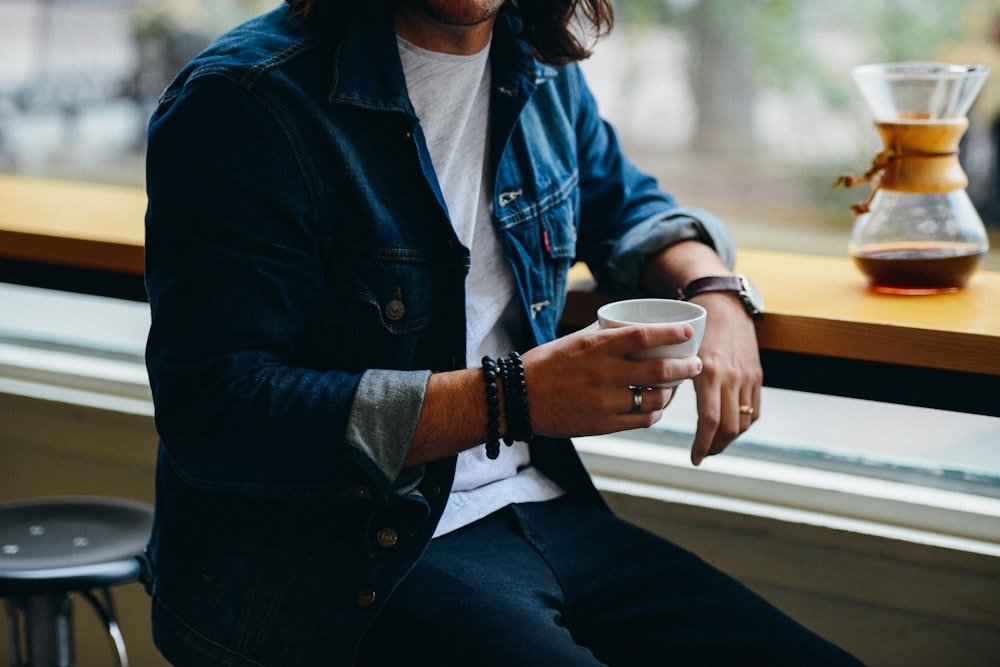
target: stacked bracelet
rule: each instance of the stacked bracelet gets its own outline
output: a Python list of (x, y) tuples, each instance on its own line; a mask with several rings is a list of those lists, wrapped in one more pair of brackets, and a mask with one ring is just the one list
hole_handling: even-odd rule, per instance
[(485, 355), (482, 360), (482, 370), (486, 389), (487, 425), (486, 454), (491, 459), (498, 458), (500, 449), (499, 394), (497, 380), (502, 381), (507, 431), (502, 441), (509, 447), (516, 441), (530, 442), (532, 435), (530, 414), (527, 398), (527, 389), (523, 362), (517, 352), (511, 352), (508, 357), (495, 360)]
[(497, 366), (493, 359), (488, 356), (484, 356), (482, 362), (482, 368), (486, 391), (487, 419), (487, 429), (486, 452), (489, 459), (496, 459), (499, 455), (500, 426), (499, 419), (499, 405), (498, 388), (496, 383), (497, 377)]
[(515, 417), (513, 413), (513, 407), (509, 397), (510, 375), (511, 370), (507, 358), (501, 357), (496, 360), (498, 378), (504, 391), (504, 410), (507, 426), (506, 433), (502, 438), (505, 445), (509, 447), (513, 445), (514, 439), (512, 435), (513, 421)]
[(527, 388), (523, 363), (517, 351), (512, 351), (504, 361), (505, 370), (504, 375), (504, 395), (507, 420), (507, 437), (504, 441), (510, 444), (514, 441), (530, 442), (532, 435), (530, 413), (527, 398)]

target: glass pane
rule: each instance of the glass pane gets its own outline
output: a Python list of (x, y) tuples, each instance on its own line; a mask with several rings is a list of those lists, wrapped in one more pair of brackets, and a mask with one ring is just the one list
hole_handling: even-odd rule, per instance
[(160, 93), (178, 69), (220, 33), (242, 21), (277, 5), (274, 0), (213, 0), (209, 3), (192, 0), (0, 0), (0, 40), (3, 56), (0, 60), (0, 172), (52, 178), (65, 178), (143, 186), (146, 123)]
[[(742, 456), (855, 474), (1000, 498), (1000, 418), (806, 393), (764, 387), (760, 419), (726, 451), (726, 456)], [(653, 428), (657, 442), (686, 450), (690, 449), (697, 423), (694, 392), (691, 383), (684, 383), (679, 389), (663, 419)], [(701, 465), (712, 467), (710, 458)]]
[[(998, 167), (1000, 124), (1000, 29), (995, 0), (915, 0), (875, 3), (865, 0), (619, 0), (617, 28), (583, 64), (605, 116), (616, 126), (627, 152), (683, 203), (707, 208), (729, 221), (741, 246), (845, 256), (853, 217), (849, 205), (867, 196), (866, 187), (833, 190), (832, 183), (843, 172), (863, 173), (880, 146), (869, 112), (849, 75), (852, 67), (863, 63), (925, 59), (986, 64), (994, 70), (970, 111), (971, 125), (961, 147), (961, 160), (970, 180), (969, 190), (992, 236), (987, 268), (1000, 271), (1000, 189)], [(176, 71), (215, 36), (239, 22), (278, 4), (271, 0), (0, 0), (0, 172), (143, 186), (145, 125), (158, 95)], [(767, 390), (766, 415), (732, 450), (731, 454), (796, 460), (816, 466), (851, 467), (866, 474), (899, 476), (932, 484), (963, 483), (993, 494), (1000, 474), (1000, 427), (995, 419)], [(86, 297), (50, 295), (49, 307), (30, 310), (17, 305), (34, 298), (18, 288), (0, 293), (0, 338), (82, 348), (139, 358), (146, 324), (145, 305), (97, 304)], [(693, 427), (693, 398), (682, 392), (659, 428), (666, 444), (688, 448)], [(81, 327), (75, 312), (106, 313)], [(843, 414), (853, 416), (850, 430), (840, 428)]]
[(970, 127), (962, 142), (960, 158), (970, 181), (968, 191), (988, 228), (992, 249), (985, 267), (1000, 269), (1000, 174), (997, 170), (1000, 133), (1000, 16), (989, 0), (915, 0), (905, 3), (875, 3), (859, 0), (832, 3), (815, 0), (749, 3), (738, 0), (623, 0), (616, 3), (618, 19), (613, 35), (598, 43), (594, 56), (583, 64), (605, 115), (615, 126), (628, 153), (683, 202), (712, 210), (730, 222), (741, 246), (845, 256), (854, 217), (849, 205), (869, 197), (867, 183), (850, 189), (830, 187), (842, 172), (864, 173), (882, 146), (869, 111), (851, 77), (853, 66), (904, 59), (984, 64), (993, 70), (970, 112)]

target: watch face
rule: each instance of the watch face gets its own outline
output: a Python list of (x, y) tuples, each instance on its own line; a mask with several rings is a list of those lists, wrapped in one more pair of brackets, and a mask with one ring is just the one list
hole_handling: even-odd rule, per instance
[(750, 282), (750, 279), (745, 276), (740, 276), (740, 278), (743, 282), (743, 289), (745, 289), (750, 302), (759, 310), (764, 310), (764, 297), (762, 297), (757, 289), (757, 286)]
[(740, 274), (739, 278), (743, 286), (743, 294), (748, 307), (752, 310), (754, 315), (762, 313), (764, 309), (764, 304), (762, 296), (753, 283), (749, 279)]

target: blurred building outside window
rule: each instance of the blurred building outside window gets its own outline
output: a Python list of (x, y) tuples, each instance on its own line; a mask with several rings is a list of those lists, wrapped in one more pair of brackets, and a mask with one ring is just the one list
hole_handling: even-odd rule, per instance
[[(1000, 131), (1000, 7), (995, 0), (747, 0), (618, 0), (616, 28), (583, 66), (603, 112), (617, 130), (627, 153), (684, 204), (710, 209), (729, 222), (741, 246), (845, 256), (853, 217), (849, 205), (868, 196), (866, 186), (847, 191), (830, 187), (844, 171), (863, 172), (881, 147), (868, 110), (853, 85), (851, 67), (872, 62), (927, 60), (985, 64), (993, 70), (972, 111), (961, 157), (970, 179), (969, 191), (992, 237), (986, 268), (1000, 271), (1000, 188), (997, 156)], [(145, 127), (159, 94), (182, 65), (224, 30), (279, 4), (278, 0), (0, 0), (0, 173), (143, 186)], [(876, 405), (850, 409), (863, 417), (847, 443), (835, 419), (810, 417), (808, 424), (757, 425), (766, 444), (748, 442), (743, 451), (769, 456), (804, 449), (838, 465), (885, 463), (874, 475), (890, 470), (947, 481), (964, 480), (986, 495), (1000, 495), (1000, 418), (948, 415), (946, 428), (934, 411), (888, 408)], [(62, 340), (71, 332), (51, 333), (94, 307), (89, 297), (52, 295), (52, 307), (80, 311), (61, 319), (50, 314), (26, 322), (25, 309), (44, 302), (28, 289), (0, 286), (0, 340), (54, 337), (59, 345), (103, 350), (98, 327), (86, 340)], [(683, 435), (689, 426), (693, 400), (682, 395), (660, 429)], [(118, 307), (129, 331), (142, 328), (146, 313), (138, 303)], [(141, 362), (142, 340), (122, 344), (123, 355)], [(809, 414), (799, 395), (781, 398), (799, 414)], [(807, 430), (810, 446), (794, 439)]]

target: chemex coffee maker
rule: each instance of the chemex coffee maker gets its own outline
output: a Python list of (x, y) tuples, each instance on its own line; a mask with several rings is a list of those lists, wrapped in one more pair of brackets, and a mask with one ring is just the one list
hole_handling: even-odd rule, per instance
[(856, 215), (848, 251), (875, 291), (894, 294), (933, 294), (960, 290), (981, 264), (989, 243), (984, 224), (966, 192), (969, 180), (958, 159), (959, 144), (969, 125), (967, 113), (990, 71), (985, 66), (906, 62), (859, 66), (852, 71), (855, 82), (872, 111), (883, 147), (864, 176), (842, 175), (835, 184), (849, 187), (866, 182), (871, 183), (871, 197), (851, 207)]

